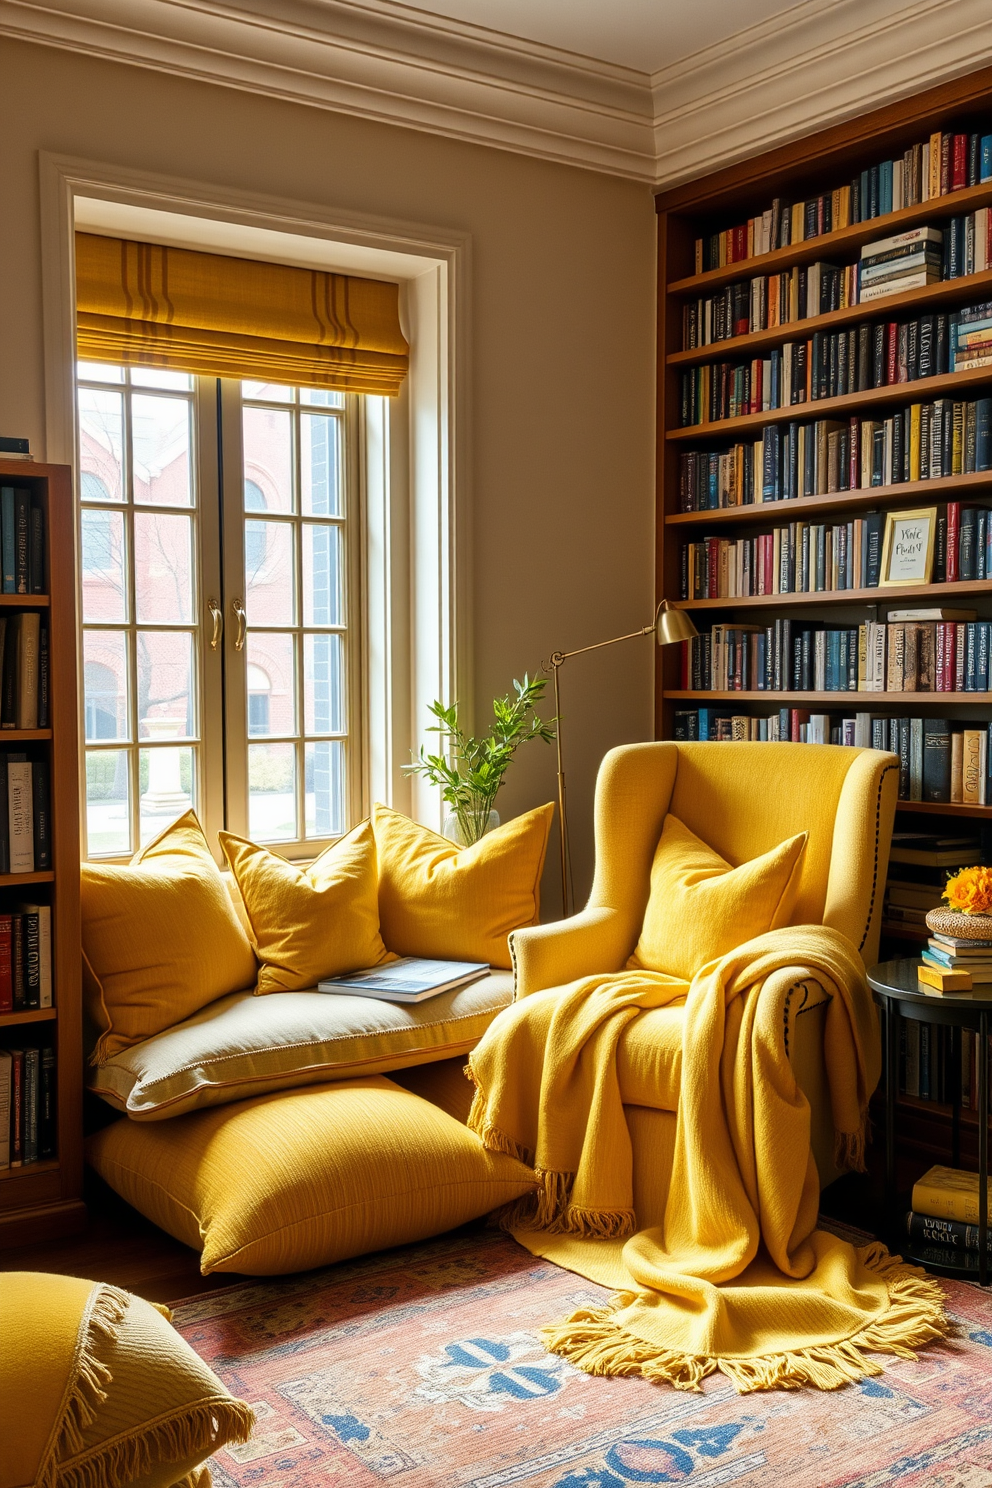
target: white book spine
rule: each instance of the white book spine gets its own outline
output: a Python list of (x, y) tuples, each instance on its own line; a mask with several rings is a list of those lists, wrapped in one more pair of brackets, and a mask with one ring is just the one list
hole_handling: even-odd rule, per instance
[(34, 871), (32, 768), (30, 762), (20, 761), (8, 761), (9, 846), (10, 873), (30, 873)]

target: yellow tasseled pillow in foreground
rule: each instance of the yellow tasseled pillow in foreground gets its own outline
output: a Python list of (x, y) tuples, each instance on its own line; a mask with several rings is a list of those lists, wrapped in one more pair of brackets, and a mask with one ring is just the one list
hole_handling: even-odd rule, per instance
[(631, 964), (690, 980), (700, 968), (764, 932), (788, 924), (797, 893), (807, 833), (795, 835), (764, 854), (734, 868), (690, 831), (679, 819), (669, 814), (666, 818), (652, 865), (649, 899), (640, 936)]
[(511, 965), (507, 937), (512, 930), (538, 922), (540, 881), (554, 807), (550, 804), (534, 809), (495, 829), (470, 847), (460, 848), (410, 819), (377, 803), (372, 816), (379, 865), (379, 911), (382, 936), (387, 948), (397, 954), (484, 962), (508, 970)]
[(379, 930), (378, 889), (375, 841), (370, 823), (366, 819), (304, 869), (270, 851), (224, 831), (218, 836), (241, 891), (260, 965), (257, 989), (259, 993), (298, 991), (313, 987), (318, 980), (375, 965), (388, 958)]
[(255, 985), (256, 960), (195, 814), (189, 811), (133, 857), (128, 866), (81, 864), (82, 945), (88, 966), (87, 985), (88, 1011), (100, 1034), (93, 1057), (99, 1062), (178, 1023), (220, 997)]
[(0, 1296), (0, 1488), (108, 1488), (140, 1482), (142, 1488), (165, 1488), (192, 1480), (196, 1469), (225, 1442), (247, 1440), (254, 1419), (251, 1409), (233, 1396), (155, 1306), (115, 1287), (78, 1278), (45, 1273), (6, 1273)]

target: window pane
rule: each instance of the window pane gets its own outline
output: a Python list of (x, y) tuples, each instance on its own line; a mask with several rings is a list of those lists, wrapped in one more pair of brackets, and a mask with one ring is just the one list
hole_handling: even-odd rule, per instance
[(124, 500), (123, 460), (123, 402), (121, 393), (96, 389), (80, 388), (78, 394), (81, 486), (84, 499), (118, 501)]
[(124, 552), (125, 536), (123, 514), (111, 509), (83, 508), (81, 515), (81, 580), (83, 615), (84, 621), (126, 621), (128, 603)]
[(145, 844), (161, 832), (170, 822), (190, 809), (193, 803), (193, 751), (189, 747), (181, 748), (165, 747), (139, 750), (139, 832), (141, 845)]
[(294, 527), (288, 523), (247, 520), (245, 526), (246, 607), (249, 626), (293, 624), (296, 618), (294, 544)]
[(284, 632), (262, 632), (250, 631), (247, 641), (248, 731), (251, 736), (285, 736), (297, 732), (295, 637)]
[(93, 381), (120, 384), (124, 379), (124, 368), (109, 364), (79, 361), (77, 365), (77, 378), (81, 381)]
[(296, 779), (296, 748), (292, 743), (277, 744), (252, 744), (248, 746), (249, 804), (249, 835), (254, 842), (293, 840), (297, 838)]
[(124, 740), (128, 738), (126, 634), (122, 631), (101, 630), (84, 632), (84, 686), (85, 738), (88, 743), (115, 739)]
[(242, 395), (244, 399), (285, 402), (293, 402), (294, 391), (291, 387), (279, 384), (251, 381), (242, 381)]
[(341, 516), (341, 495), (339, 477), (339, 445), (340, 425), (337, 419), (319, 415), (302, 414), (300, 418), (300, 450), (302, 509), (305, 515), (326, 516)]
[(286, 410), (247, 407), (243, 410), (244, 476), (262, 491), (266, 510), (287, 513), (293, 511), (292, 415)]
[(192, 497), (190, 466), (190, 403), (184, 399), (135, 394), (132, 399), (133, 497), (135, 502), (177, 506), (190, 506)]
[(89, 854), (95, 856), (125, 853), (132, 850), (128, 804), (128, 756), (125, 750), (86, 751), (87, 824), (87, 846)]
[(342, 392), (329, 389), (322, 389), (302, 388), (299, 393), (300, 403), (341, 409), (345, 408), (345, 398)]
[(192, 635), (182, 631), (138, 631), (136, 639), (139, 737), (159, 741), (193, 736), (196, 732), (193, 685)]
[(309, 736), (345, 732), (344, 667), (344, 637), (334, 633), (315, 634), (309, 633), (304, 636), (305, 731)]
[(339, 625), (343, 623), (343, 602), (341, 576), (341, 531), (335, 524), (303, 524), (303, 567), (304, 625)]
[(131, 367), (131, 383), (136, 386), (149, 387), (181, 391), (188, 391), (192, 389), (192, 377), (187, 373), (163, 369)]
[(305, 795), (306, 815), (305, 834), (309, 838), (343, 834), (347, 826), (345, 808), (345, 768), (344, 743), (340, 741), (320, 741), (305, 746)]
[(192, 601), (191, 570), (191, 520), (189, 516), (136, 512), (134, 518), (136, 608), (138, 621), (164, 623), (187, 622), (191, 619)]

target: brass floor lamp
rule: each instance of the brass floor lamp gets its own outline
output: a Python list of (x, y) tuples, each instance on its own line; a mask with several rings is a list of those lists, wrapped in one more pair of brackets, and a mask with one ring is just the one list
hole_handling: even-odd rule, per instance
[(562, 718), (560, 700), (559, 671), (565, 660), (630, 639), (654, 634), (658, 645), (665, 645), (689, 640), (697, 636), (698, 632), (690, 617), (682, 610), (671, 607), (668, 601), (663, 599), (658, 606), (652, 624), (630, 633), (568, 652), (554, 651), (546, 668), (553, 672), (556, 718), (557, 770), (561, 860), (563, 917), (572, 913), (572, 900), (568, 830), (566, 810), (566, 790), (562, 748)]

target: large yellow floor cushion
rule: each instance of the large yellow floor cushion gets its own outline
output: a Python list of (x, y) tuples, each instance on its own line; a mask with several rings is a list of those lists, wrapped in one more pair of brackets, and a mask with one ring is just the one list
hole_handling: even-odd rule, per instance
[(89, 1139), (86, 1153), (94, 1168), (123, 1198), (161, 1228), (202, 1253), (201, 1270), (266, 1275), (291, 1273), (438, 1234), (517, 1198), (537, 1184), (532, 1171), (511, 1157), (487, 1152), (474, 1134), (445, 1112), (380, 1075), (264, 1096), (150, 1125), (121, 1119)]
[(136, 1120), (158, 1120), (268, 1092), (372, 1073), (382, 1073), (470, 1052), (497, 1013), (512, 1000), (512, 974), (497, 971), (478, 982), (414, 1005), (400, 1005), (352, 995), (289, 991), (267, 999), (240, 992), (221, 999), (168, 1030), (87, 1071), (91, 1089)]
[(247, 1440), (254, 1419), (250, 1407), (234, 1398), (156, 1307), (118, 1288), (78, 1278), (45, 1273), (7, 1272), (0, 1287), (0, 1488), (114, 1488), (125, 1483), (146, 1488), (209, 1487), (209, 1473), (198, 1468), (224, 1442)]

